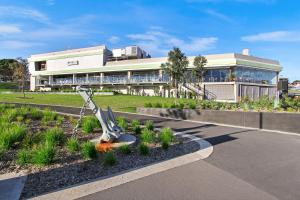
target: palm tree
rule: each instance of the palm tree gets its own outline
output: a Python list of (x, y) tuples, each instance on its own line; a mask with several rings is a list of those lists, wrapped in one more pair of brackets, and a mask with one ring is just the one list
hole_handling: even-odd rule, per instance
[(176, 98), (180, 97), (179, 96), (178, 89), (178, 84), (182, 82), (183, 82), (184, 74), (189, 63), (186, 56), (185, 55), (179, 48), (175, 47), (168, 53), (168, 62), (161, 64), (161, 68), (163, 69), (165, 73), (169, 75), (171, 79), (171, 85), (174, 89), (175, 87)]
[(206, 69), (204, 67), (207, 63), (207, 59), (203, 56), (201, 55), (199, 55), (195, 57), (194, 60), (193, 65), (196, 67), (193, 69), (193, 73), (197, 80), (197, 81), (199, 87), (199, 83), (201, 83), (206, 72)]

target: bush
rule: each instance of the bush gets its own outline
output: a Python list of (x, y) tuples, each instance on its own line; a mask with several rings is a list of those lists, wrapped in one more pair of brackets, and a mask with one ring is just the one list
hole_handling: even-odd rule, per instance
[(131, 124), (132, 126), (132, 128), (135, 134), (140, 134), (141, 132), (140, 121), (136, 120), (132, 120)]
[(33, 163), (39, 165), (48, 165), (54, 162), (55, 154), (55, 146), (49, 144), (45, 144), (40, 146), (33, 152)]
[(141, 155), (145, 155), (143, 156), (149, 155), (150, 151), (149, 147), (145, 144), (144, 143), (140, 143), (142, 144), (139, 144), (138, 148)]
[(101, 128), (100, 122), (99, 121), (96, 117), (92, 116), (87, 116), (89, 117), (85, 117), (83, 121), (82, 128), (84, 133), (91, 133), (93, 132), (95, 128)]
[(55, 125), (60, 126), (62, 125), (64, 121), (64, 117), (62, 116), (58, 116), (57, 119), (57, 124)]
[(39, 120), (43, 118), (43, 112), (40, 110), (36, 108), (31, 108), (29, 114), (31, 118), (35, 120)]
[(189, 108), (192, 109), (196, 109), (196, 103), (194, 102), (190, 102), (189, 104)]
[(19, 123), (23, 122), (24, 118), (23, 116), (17, 116), (16, 119), (18, 123), (19, 121)]
[(117, 161), (116, 157), (112, 151), (108, 151), (110, 152), (106, 152), (104, 155), (104, 165), (107, 166), (112, 166), (116, 164), (117, 162)]
[(82, 147), (82, 154), (85, 159), (95, 159), (97, 156), (97, 151), (95, 147), (94, 143), (93, 143), (89, 141), (88, 141), (84, 143)]
[(153, 132), (154, 128), (154, 124), (153, 121), (149, 120), (147, 122), (146, 120), (145, 126), (148, 130), (152, 130)]
[(146, 102), (144, 105), (145, 108), (152, 108), (153, 107), (151, 102)]
[(127, 144), (123, 144), (125, 145), (120, 146), (120, 148), (119, 148), (122, 153), (127, 155), (131, 153), (132, 151), (129, 145)]
[(158, 108), (162, 108), (162, 104), (160, 103), (155, 103), (153, 107)]
[(162, 146), (163, 149), (168, 149), (168, 148), (170, 144), (174, 139), (174, 134), (172, 130), (173, 129), (168, 128), (164, 128), (164, 130), (163, 128), (160, 135), (160, 139)]
[(52, 111), (49, 109), (45, 109), (43, 117), (43, 121), (46, 122), (52, 121), (56, 120), (58, 115), (57, 113)]
[(74, 153), (80, 150), (80, 146), (79, 141), (75, 138), (70, 138), (67, 143), (67, 146), (70, 153)]
[(155, 136), (153, 131), (146, 128), (145, 127), (142, 131), (141, 138), (142, 142), (145, 143), (153, 143), (155, 139)]
[(27, 132), (27, 130), (25, 126), (13, 124), (9, 127), (7, 127), (1, 130), (0, 131), (0, 147), (5, 149), (7, 150), (13, 145), (17, 142), (21, 142), (25, 136)]
[(61, 145), (63, 145), (65, 142), (66, 136), (63, 131), (62, 129), (58, 128), (51, 128), (53, 129), (48, 129), (45, 133), (44, 135), (46, 144), (48, 144), (52, 146)]
[(20, 165), (25, 165), (31, 162), (31, 151), (30, 151), (26, 149), (23, 149), (18, 152), (18, 156), (17, 163)]
[(122, 117), (118, 117), (117, 122), (118, 120), (118, 124), (125, 132), (128, 128), (128, 123), (126, 119), (127, 118)]

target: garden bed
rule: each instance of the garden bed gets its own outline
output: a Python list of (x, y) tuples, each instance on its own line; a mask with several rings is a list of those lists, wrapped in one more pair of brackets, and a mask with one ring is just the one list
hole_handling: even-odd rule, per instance
[[(127, 129), (127, 132), (134, 134), (137, 138), (137, 142), (131, 146), (125, 146), (105, 152), (95, 152), (95, 145), (89, 146), (89, 140), (101, 136), (101, 128), (96, 120), (92, 117), (86, 117), (76, 136), (76, 142), (71, 142), (73, 128), (77, 120), (73, 117), (58, 115), (57, 113), (47, 110), (42, 112), (36, 108), (26, 107), (15, 108), (8, 105), (0, 105), (0, 112), (4, 114), (0, 118), (0, 148), (1, 152), (0, 169), (0, 174), (23, 171), (28, 174), (27, 180), (22, 193), (21, 198), (28, 198), (32, 197), (86, 181), (89, 181), (101, 177), (109, 176), (172, 158), (199, 150), (199, 145), (195, 142), (190, 141), (184, 138), (174, 136), (170, 129), (165, 129), (162, 131), (152, 131), (154, 128), (153, 124), (149, 121), (144, 129), (137, 120), (130, 123), (124, 118), (119, 118), (119, 125)], [(15, 130), (14, 127), (22, 127)]]

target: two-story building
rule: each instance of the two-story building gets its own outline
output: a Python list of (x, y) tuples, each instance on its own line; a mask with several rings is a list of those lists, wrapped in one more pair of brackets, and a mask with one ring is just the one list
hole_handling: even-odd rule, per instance
[[(160, 95), (166, 97), (172, 96), (172, 89), (170, 86), (170, 78), (161, 68), (161, 64), (167, 62), (168, 57), (152, 58), (137, 46), (133, 46), (120, 49), (109, 50), (106, 46), (98, 46), (86, 48), (76, 49), (33, 55), (29, 58), (30, 82), (30, 89), (34, 91), (37, 90), (55, 90), (61, 88), (74, 88), (79, 85), (101, 89), (111, 89), (125, 94), (142, 95)], [(278, 61), (251, 56), (246, 48), (241, 54), (237, 53), (216, 54), (212, 55), (204, 55), (207, 59), (206, 72), (204, 79), (201, 85), (201, 91), (206, 99), (214, 99), (221, 101), (237, 102), (246, 95), (254, 100), (266, 95), (270, 97), (275, 96), (277, 88), (278, 75), (282, 68)], [(181, 89), (187, 96), (191, 93), (196, 92), (192, 83), (181, 85)], [(194, 56), (188, 57), (189, 62), (189, 66), (187, 70), (187, 80), (194, 80), (190, 72), (194, 66), (193, 65)]]

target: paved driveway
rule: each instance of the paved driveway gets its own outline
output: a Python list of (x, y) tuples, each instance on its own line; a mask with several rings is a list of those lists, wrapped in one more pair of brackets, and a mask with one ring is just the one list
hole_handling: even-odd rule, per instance
[[(277, 133), (213, 125), (166, 119), (162, 118), (155, 118), (139, 115), (123, 114), (130, 118), (137, 118), (141, 120), (153, 119), (157, 126), (167, 126), (171, 127), (177, 131), (186, 131), (190, 134), (204, 138), (214, 145), (214, 152), (209, 158), (147, 177), (94, 194), (87, 196), (81, 199), (181, 199), (198, 199), (211, 200), (220, 199), (229, 200), (236, 199), (242, 200), (251, 199), (272, 199), (295, 200), (300, 199), (300, 136), (289, 135)], [(55, 108), (59, 111), (79, 114), (79, 109), (61, 108)]]

